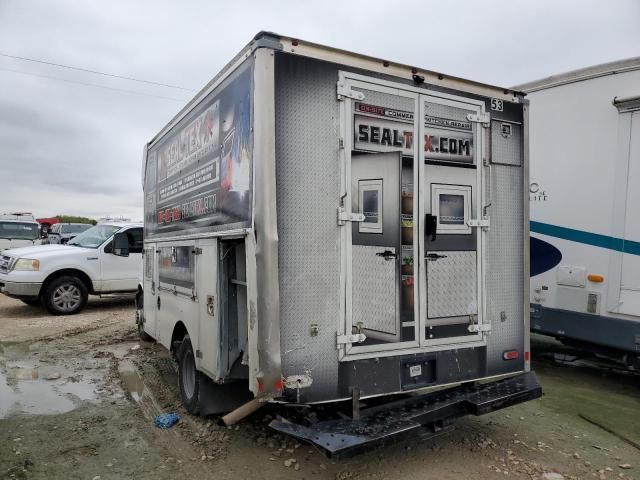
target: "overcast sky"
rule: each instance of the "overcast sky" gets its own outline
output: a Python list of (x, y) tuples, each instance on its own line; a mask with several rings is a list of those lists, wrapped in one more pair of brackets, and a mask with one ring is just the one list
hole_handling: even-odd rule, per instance
[[(533, 1), (494, 0), (388, 1), (236, 1), (34, 0), (0, 0), (0, 53), (60, 63), (199, 90), (260, 30), (268, 30), (336, 47), (506, 87), (572, 69), (640, 55), (640, 0), (555, 0)], [(142, 219), (141, 161), (142, 147), (185, 104), (193, 92), (109, 78), (0, 57), (0, 212), (31, 211), (38, 217), (61, 213), (93, 216), (118, 215)], [(107, 88), (76, 84), (69, 81), (99, 85)]]

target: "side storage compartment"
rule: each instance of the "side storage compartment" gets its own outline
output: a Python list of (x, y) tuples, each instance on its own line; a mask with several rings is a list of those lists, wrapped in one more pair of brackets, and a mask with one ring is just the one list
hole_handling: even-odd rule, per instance
[(223, 239), (217, 238), (198, 241), (199, 321), (196, 357), (199, 357), (198, 369), (206, 375), (199, 375), (199, 413), (206, 415), (227, 412), (236, 408), (252, 398), (248, 384), (248, 369), (243, 360), (246, 351), (247, 339), (245, 248), (243, 239)]
[(243, 239), (234, 239), (220, 241), (219, 258), (220, 326), (220, 372), (223, 379), (248, 381), (248, 366), (242, 362), (247, 350), (247, 295), (245, 243)]

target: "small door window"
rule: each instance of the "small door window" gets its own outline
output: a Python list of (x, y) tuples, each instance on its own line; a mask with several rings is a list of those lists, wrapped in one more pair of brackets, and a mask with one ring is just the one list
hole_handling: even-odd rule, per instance
[(195, 259), (193, 246), (174, 246), (170, 247), (161, 247), (159, 250), (158, 262), (159, 266), (159, 279), (161, 286), (164, 284), (171, 286), (181, 287), (191, 289), (195, 287)]
[(432, 184), (432, 209), (437, 219), (437, 233), (442, 234), (471, 234), (472, 230), (468, 225), (468, 221), (470, 217), (471, 197), (471, 186)]
[(380, 178), (376, 180), (360, 180), (358, 184), (359, 192), (359, 198), (360, 212), (365, 216), (365, 220), (359, 223), (359, 233), (374, 233), (383, 234), (382, 206), (383, 182)]

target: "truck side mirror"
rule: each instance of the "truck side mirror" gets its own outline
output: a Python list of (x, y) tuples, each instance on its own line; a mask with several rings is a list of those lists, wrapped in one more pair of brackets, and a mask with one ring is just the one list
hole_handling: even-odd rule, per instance
[(112, 253), (117, 256), (125, 257), (129, 257), (129, 242), (127, 234), (124, 232), (119, 232), (114, 235), (113, 242), (113, 248)]

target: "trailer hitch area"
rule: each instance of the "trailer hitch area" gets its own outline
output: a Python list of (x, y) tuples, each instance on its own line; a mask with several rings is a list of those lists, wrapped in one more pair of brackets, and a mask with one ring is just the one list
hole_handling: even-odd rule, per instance
[(299, 423), (280, 417), (270, 422), (270, 427), (278, 431), (319, 447), (331, 458), (348, 458), (382, 445), (408, 439), (421, 440), (450, 431), (454, 419), (470, 414), (480, 415), (540, 397), (543, 391), (532, 371), (505, 379), (484, 384), (471, 383), (438, 392), (419, 395), (410, 395), (402, 399), (361, 409), (357, 419), (343, 415), (309, 424)]

